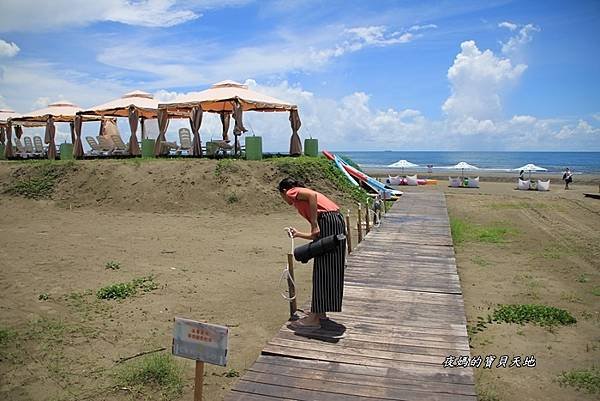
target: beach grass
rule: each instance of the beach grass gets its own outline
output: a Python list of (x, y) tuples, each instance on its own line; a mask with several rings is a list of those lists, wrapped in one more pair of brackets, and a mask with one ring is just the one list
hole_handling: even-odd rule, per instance
[(458, 245), (465, 242), (498, 243), (502, 243), (506, 241), (508, 236), (517, 232), (517, 231), (506, 223), (498, 222), (487, 225), (477, 225), (462, 219), (456, 218), (451, 218), (450, 221), (452, 238), (455, 245)]
[(123, 386), (128, 386), (143, 394), (158, 392), (163, 400), (171, 400), (178, 399), (183, 392), (183, 373), (184, 369), (183, 364), (170, 355), (165, 353), (146, 355), (138, 360), (125, 365), (118, 370), (115, 375), (119, 384)]
[(121, 300), (137, 294), (138, 290), (145, 292), (149, 292), (158, 288), (158, 284), (154, 282), (154, 277), (152, 276), (143, 277), (134, 279), (130, 282), (112, 284), (101, 288), (97, 291), (96, 295), (98, 299), (110, 299)]
[(570, 386), (575, 388), (578, 390), (586, 392), (590, 394), (600, 394), (600, 368), (596, 367), (594, 367), (587, 369), (581, 369), (564, 372), (557, 378), (557, 382), (562, 386)]
[(551, 306), (534, 304), (511, 304), (509, 305), (500, 305), (494, 311), (491, 317), (493, 322), (504, 323), (515, 323), (519, 324), (530, 323), (536, 324), (542, 326), (569, 325), (578, 322), (568, 311)]
[(71, 161), (66, 161), (62, 163), (50, 163), (53, 161), (41, 161), (30, 168), (21, 168), (13, 172), (14, 180), (6, 192), (27, 198), (36, 199), (48, 198), (52, 195), (55, 185), (75, 164)]

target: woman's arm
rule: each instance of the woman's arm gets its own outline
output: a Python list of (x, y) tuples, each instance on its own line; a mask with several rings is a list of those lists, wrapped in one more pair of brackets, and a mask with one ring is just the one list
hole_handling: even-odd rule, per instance
[(309, 204), (310, 217), (311, 231), (309, 239), (315, 239), (319, 237), (320, 231), (317, 220), (318, 215), (317, 208), (317, 194), (315, 191), (311, 191), (304, 189), (298, 191), (296, 199), (303, 201), (307, 201)]

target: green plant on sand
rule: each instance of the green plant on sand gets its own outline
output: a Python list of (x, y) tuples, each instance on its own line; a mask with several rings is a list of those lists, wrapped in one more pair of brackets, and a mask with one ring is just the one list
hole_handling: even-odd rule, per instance
[(145, 277), (137, 278), (128, 283), (118, 283), (106, 286), (99, 289), (96, 294), (98, 299), (123, 299), (135, 295), (139, 289), (144, 292), (148, 292), (158, 288), (158, 286), (154, 281), (153, 275)]
[(35, 165), (27, 165), (19, 169), (15, 173), (16, 177), (12, 184), (7, 191), (12, 194), (34, 199), (49, 198), (52, 194), (56, 183), (74, 164), (72, 160), (68, 162), (41, 162)]
[(513, 234), (517, 231), (504, 223), (498, 222), (484, 226), (474, 224), (458, 218), (451, 218), (450, 222), (452, 238), (455, 245), (458, 245), (465, 242), (502, 243), (506, 241), (507, 237), (512, 234)]
[(589, 369), (585, 369), (573, 370), (568, 372), (564, 372), (555, 380), (562, 386), (571, 386), (576, 388), (577, 390), (584, 391), (590, 394), (600, 394), (600, 368), (596, 367), (593, 367)]
[(152, 393), (158, 391), (163, 399), (167, 400), (171, 400), (179, 398), (183, 391), (183, 365), (172, 356), (164, 353), (159, 353), (145, 356), (138, 360), (125, 365), (116, 372), (116, 378), (120, 385), (124, 385), (132, 387), (142, 393)]

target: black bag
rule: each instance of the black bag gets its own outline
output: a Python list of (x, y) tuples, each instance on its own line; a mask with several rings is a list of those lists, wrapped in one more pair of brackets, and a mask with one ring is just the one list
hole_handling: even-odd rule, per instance
[(324, 238), (318, 239), (304, 245), (299, 246), (294, 249), (294, 256), (296, 260), (302, 263), (307, 263), (311, 259), (315, 257), (321, 256), (334, 250), (346, 239), (345, 234), (338, 234), (336, 235), (332, 235)]

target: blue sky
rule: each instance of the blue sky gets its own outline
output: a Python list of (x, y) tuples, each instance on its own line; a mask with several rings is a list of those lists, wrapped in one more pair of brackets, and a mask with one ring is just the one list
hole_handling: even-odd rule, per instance
[[(243, 82), (255, 89), (299, 105), (302, 122), (301, 137), (318, 137), (322, 148), (346, 150), (600, 150), (600, 41), (600, 1), (525, 1), (368, 1), (124, 0), (67, 1), (3, 0), (0, 4), (0, 107), (26, 112), (64, 98), (85, 108), (105, 102), (133, 89), (147, 90), (165, 102), (187, 92), (205, 89), (212, 83), (227, 79)], [(286, 150), (290, 132), (287, 116), (280, 114), (246, 113), (245, 120), (255, 134), (263, 136), (266, 150)], [(201, 130), (203, 137), (218, 137), (218, 120), (207, 116)], [(170, 124), (171, 139), (184, 121)]]

